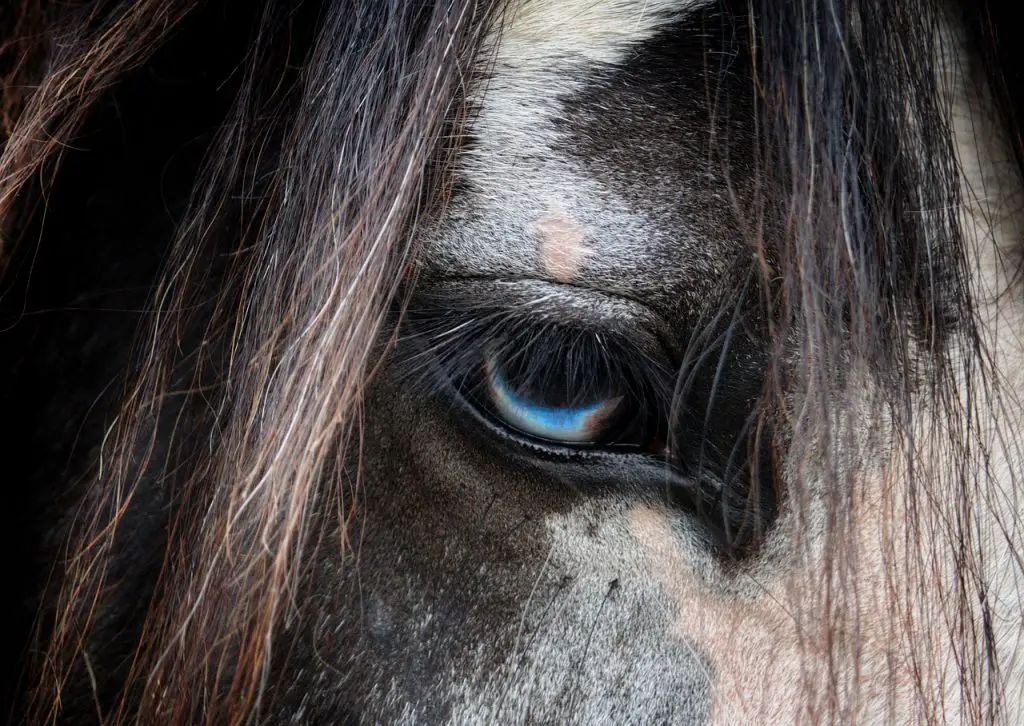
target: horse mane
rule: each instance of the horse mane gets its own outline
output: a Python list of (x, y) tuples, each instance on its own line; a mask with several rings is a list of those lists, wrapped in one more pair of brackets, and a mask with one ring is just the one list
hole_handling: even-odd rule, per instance
[[(220, 118), (159, 273), (96, 465), (68, 496), (82, 500), (56, 537), (65, 543), (43, 606), (29, 664), (25, 709), (30, 722), (56, 722), (71, 699), (94, 698), (103, 723), (244, 723), (259, 713), (276, 637), (302, 610), (293, 595), (312, 547), (351, 545), (347, 540), (324, 545), (325, 519), (344, 525), (358, 504), (362, 393), (396, 330), (390, 312), (401, 305), (413, 278), (417, 219), (445, 201), (449, 172), (469, 110), (464, 95), (503, 3), (290, 2), (269, 0), (231, 8), (242, 52), (228, 81), (233, 99)], [(943, 451), (956, 463), (944, 480), (914, 480), (905, 537), (923, 544), (935, 526), (931, 496), (951, 497), (956, 541), (958, 683), (968, 722), (996, 721), (1003, 693), (992, 633), (976, 626), (988, 610), (973, 518), (988, 452), (971, 435), (980, 409), (1014, 403), (1000, 398), (971, 292), (971, 262), (958, 211), (963, 203), (941, 71), (944, 3), (918, 0), (896, 3), (751, 0), (764, 207), (749, 227), (774, 345), (767, 407), (790, 431), (783, 445), (793, 475), (788, 498), (807, 507), (806, 531), (823, 528), (829, 569), (816, 610), (830, 619), (857, 606), (844, 584), (855, 564), (844, 557), (857, 483), (844, 465), (861, 432), (848, 431), (836, 392), (850, 386), (851, 361), (885, 381), (881, 396), (909, 477), (920, 465), (916, 451)], [(189, 25), (205, 23), (214, 10), (199, 0), (58, 3), (26, 0), (0, 17), (0, 134), (0, 275), (38, 244), (48, 191), (60, 177), (62, 160), (97, 105), (139, 73)], [(961, 11), (1017, 156), (1022, 161), (1020, 57), (998, 31), (1012, 10), (993, 0)], [(153, 592), (125, 612), (122, 556), (136, 529), (136, 496), (156, 488), (169, 520), (155, 559)], [(852, 717), (857, 690), (836, 662), (828, 690), (811, 698), (814, 719)], [(115, 632), (122, 652), (111, 667), (95, 669), (89, 654)], [(922, 432), (911, 427), (922, 390), (931, 412), (950, 422)], [(811, 514), (812, 479), (828, 481), (824, 525)], [(770, 243), (764, 225), (781, 212), (786, 228), (781, 244)], [(963, 368), (977, 368), (966, 409), (959, 404)], [(918, 691), (927, 701), (933, 685), (922, 665)], [(768, 194), (780, 186), (790, 193), (781, 201)]]

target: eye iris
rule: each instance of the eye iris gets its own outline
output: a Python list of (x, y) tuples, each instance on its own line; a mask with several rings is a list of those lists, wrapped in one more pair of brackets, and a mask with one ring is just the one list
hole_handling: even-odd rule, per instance
[(560, 397), (568, 401), (563, 405), (554, 405), (517, 391), (510, 382), (505, 369), (490, 355), (486, 363), (488, 391), (496, 411), (507, 423), (533, 436), (568, 443), (596, 443), (601, 437), (602, 431), (620, 410), (623, 400), (622, 396), (606, 396), (583, 404), (567, 403), (575, 398), (565, 390)]

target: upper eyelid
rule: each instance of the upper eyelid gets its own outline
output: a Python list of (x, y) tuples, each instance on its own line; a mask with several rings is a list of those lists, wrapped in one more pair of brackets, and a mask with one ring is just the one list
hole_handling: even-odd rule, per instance
[(607, 334), (627, 342), (638, 352), (663, 365), (669, 364), (674, 352), (670, 343), (672, 336), (667, 324), (646, 305), (630, 299), (585, 287), (569, 285), (531, 278), (473, 278), (421, 280), (411, 298), (409, 311), (465, 316), (468, 323), (473, 320), (474, 312), (535, 325), (549, 324), (564, 327), (574, 327)]

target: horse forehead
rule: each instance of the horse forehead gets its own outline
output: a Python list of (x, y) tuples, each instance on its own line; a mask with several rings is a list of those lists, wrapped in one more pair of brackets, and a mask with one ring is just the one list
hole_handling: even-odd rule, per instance
[[(696, 135), (707, 134), (707, 119), (698, 115), (682, 121), (677, 108), (661, 109), (665, 124), (645, 128), (636, 108), (650, 100), (649, 113), (667, 96), (651, 86), (646, 96), (642, 85), (654, 83), (649, 75), (639, 80), (633, 67), (643, 63), (641, 53), (663, 34), (693, 18), (710, 4), (704, 0), (620, 0), (611, 2), (537, 0), (522, 2), (492, 35), (495, 53), (478, 71), (478, 80), (468, 93), (475, 110), (456, 169), (459, 185), (441, 220), (426, 233), (425, 266), (442, 273), (541, 278), (564, 282), (604, 282), (604, 288), (632, 285), (663, 291), (667, 276), (678, 278), (713, 274), (724, 257), (694, 225), (694, 210), (680, 208), (719, 191), (701, 169), (707, 166), (706, 151), (687, 134), (686, 120)], [(686, 270), (664, 264), (683, 240), (689, 251)], [(664, 71), (675, 79), (655, 79), (672, 84), (687, 76), (686, 58)], [(689, 79), (703, 70), (695, 62)], [(636, 176), (644, 174), (662, 176), (645, 181)], [(696, 110), (704, 100), (689, 98)], [(643, 145), (644, 156), (629, 154)], [(621, 291), (643, 296), (644, 289)]]

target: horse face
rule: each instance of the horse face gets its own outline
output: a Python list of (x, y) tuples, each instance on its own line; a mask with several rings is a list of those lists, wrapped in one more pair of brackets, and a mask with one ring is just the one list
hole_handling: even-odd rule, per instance
[[(188, 31), (238, 44), (208, 58), (180, 39), (98, 110), (79, 151), (69, 144), (41, 238), (1, 309), (19, 332), (2, 363), (21, 430), (3, 440), (46, 506), (19, 506), (52, 530), (41, 547), (63, 581), (41, 595), (45, 629), (30, 711), (67, 722), (104, 721), (314, 723), (860, 723), (1021, 721), (1018, 477), (1024, 352), (1018, 270), (1023, 186), (965, 29), (927, 2), (776, 4), (795, 27), (772, 26), (783, 46), (838, 29), (826, 52), (781, 49), (746, 2), (727, 0), (525, 0), (508, 3), (464, 78), (438, 157), (415, 228), (415, 275), (394, 305), (395, 336), (381, 342), (368, 385), (356, 365), (339, 379), (360, 395), (331, 396), (337, 340), (368, 340), (366, 310), (339, 293), (350, 250), (331, 235), (341, 228), (355, 246), (396, 229), (374, 216), (409, 184), (375, 185), (335, 155), (376, 154), (405, 127), (375, 132), (364, 119), (401, 115), (410, 85), (380, 69), (421, 71), (422, 7), (440, 18), (458, 3), (258, 3), (241, 14), (266, 12), (265, 54), (252, 53), (234, 15), (211, 6)], [(928, 39), (893, 39), (879, 18), (811, 13), (836, 8), (945, 23)], [(126, 359), (139, 320), (124, 309), (153, 311), (139, 372)], [(899, 83), (887, 84), (866, 54), (895, 50)], [(785, 113), (807, 132), (762, 148)], [(769, 63), (792, 62), (777, 72), (807, 97), (779, 99)], [(336, 112), (367, 144), (330, 139)], [(346, 437), (352, 399), (362, 415), (335, 467), (333, 444)], [(835, 183), (834, 208), (809, 206), (816, 185)], [(377, 281), (406, 261), (386, 244)], [(853, 290), (873, 289), (869, 320), (851, 303)], [(366, 117), (348, 105), (364, 91), (379, 103)], [(347, 43), (313, 43), (326, 28), (341, 28)], [(818, 90), (845, 107), (815, 114)], [(215, 156), (221, 142), (244, 160), (235, 168)], [(274, 119), (250, 112), (268, 92)], [(19, 299), (37, 274), (50, 289)], [(23, 313), (31, 307), (73, 309), (54, 317)], [(876, 232), (907, 232), (904, 249)], [(171, 237), (168, 271), (156, 241)], [(109, 304), (99, 323), (90, 308), (97, 298)], [(436, 30), (448, 47), (455, 20)], [(963, 234), (929, 233), (948, 222)]]
[[(462, 722), (523, 721), (707, 721), (715, 668), (703, 645), (680, 625), (694, 603), (680, 599), (680, 588), (692, 587), (691, 560), (715, 578), (717, 541), (692, 506), (672, 506), (673, 476), (642, 438), (621, 447), (577, 446), (509, 426), (479, 392), (489, 356), (513, 354), (502, 336), (535, 337), (525, 356), (546, 356), (553, 370), (566, 365), (557, 352), (569, 335), (616, 341), (619, 353), (668, 372), (696, 338), (711, 340), (725, 329), (720, 313), (748, 315), (739, 292), (752, 265), (740, 211), (752, 204), (754, 115), (750, 97), (750, 63), (740, 22), (699, 2), (619, 3), (526, 3), (493, 38), (493, 64), (476, 69), (470, 97), (472, 116), (460, 153), (452, 196), (423, 232), (422, 266), (402, 339), (373, 387), (366, 408), (360, 512), (346, 527), (347, 557), (325, 557), (313, 591), (321, 617), (309, 627), (308, 654), (291, 689), (313, 710), (329, 712), (335, 703), (386, 719), (413, 714)], [(709, 427), (720, 440), (713, 468), (724, 469), (760, 393), (764, 365), (753, 323), (697, 364), (693, 398), (708, 399), (724, 345), (732, 350)], [(343, 654), (353, 674), (335, 690), (322, 664)], [(579, 387), (600, 374), (602, 359), (581, 353)], [(646, 416), (646, 402), (633, 401), (625, 417)]]
[[(916, 684), (937, 693), (949, 687), (941, 629), (926, 619), (912, 627), (890, 616), (897, 606), (889, 575), (911, 552), (879, 549), (907, 481), (885, 468), (896, 443), (872, 439), (872, 429), (887, 422), (867, 406), (857, 436), (871, 452), (849, 469), (858, 484), (850, 557), (859, 561), (848, 584), (859, 595), (859, 636), (825, 636), (790, 603), (811, 603), (827, 581), (822, 562), (789, 544), (801, 534), (819, 556), (827, 525), (813, 515), (796, 518), (786, 499), (786, 467), (761, 454), (786, 438), (758, 424), (768, 367), (769, 324), (749, 280), (767, 267), (783, 215), (764, 201), (783, 194), (758, 186), (752, 57), (743, 13), (698, 0), (602, 3), (537, 0), (518, 7), (491, 36), (488, 60), (469, 74), (470, 121), (462, 127), (452, 194), (421, 228), (421, 269), (398, 340), (367, 396), (360, 463), (363, 478), (345, 493), (359, 502), (341, 536), (344, 552), (322, 546), (306, 595), (311, 605), (271, 700), (278, 715), (316, 721), (344, 711), (379, 720), (689, 723), (791, 722), (814, 710), (806, 694), (842, 672), (854, 647), (861, 680), (875, 683), (852, 713), (879, 717), (894, 705), (913, 719), (915, 647), (937, 656)], [(979, 287), (1002, 285), (982, 248), (972, 251)], [(957, 151), (975, 158), (988, 153), (974, 138)], [(1002, 164), (997, 140), (982, 165)], [(765, 242), (760, 256), (750, 242), (756, 225)], [(611, 371), (634, 383), (613, 391)], [(911, 607), (943, 607), (924, 596)]]

